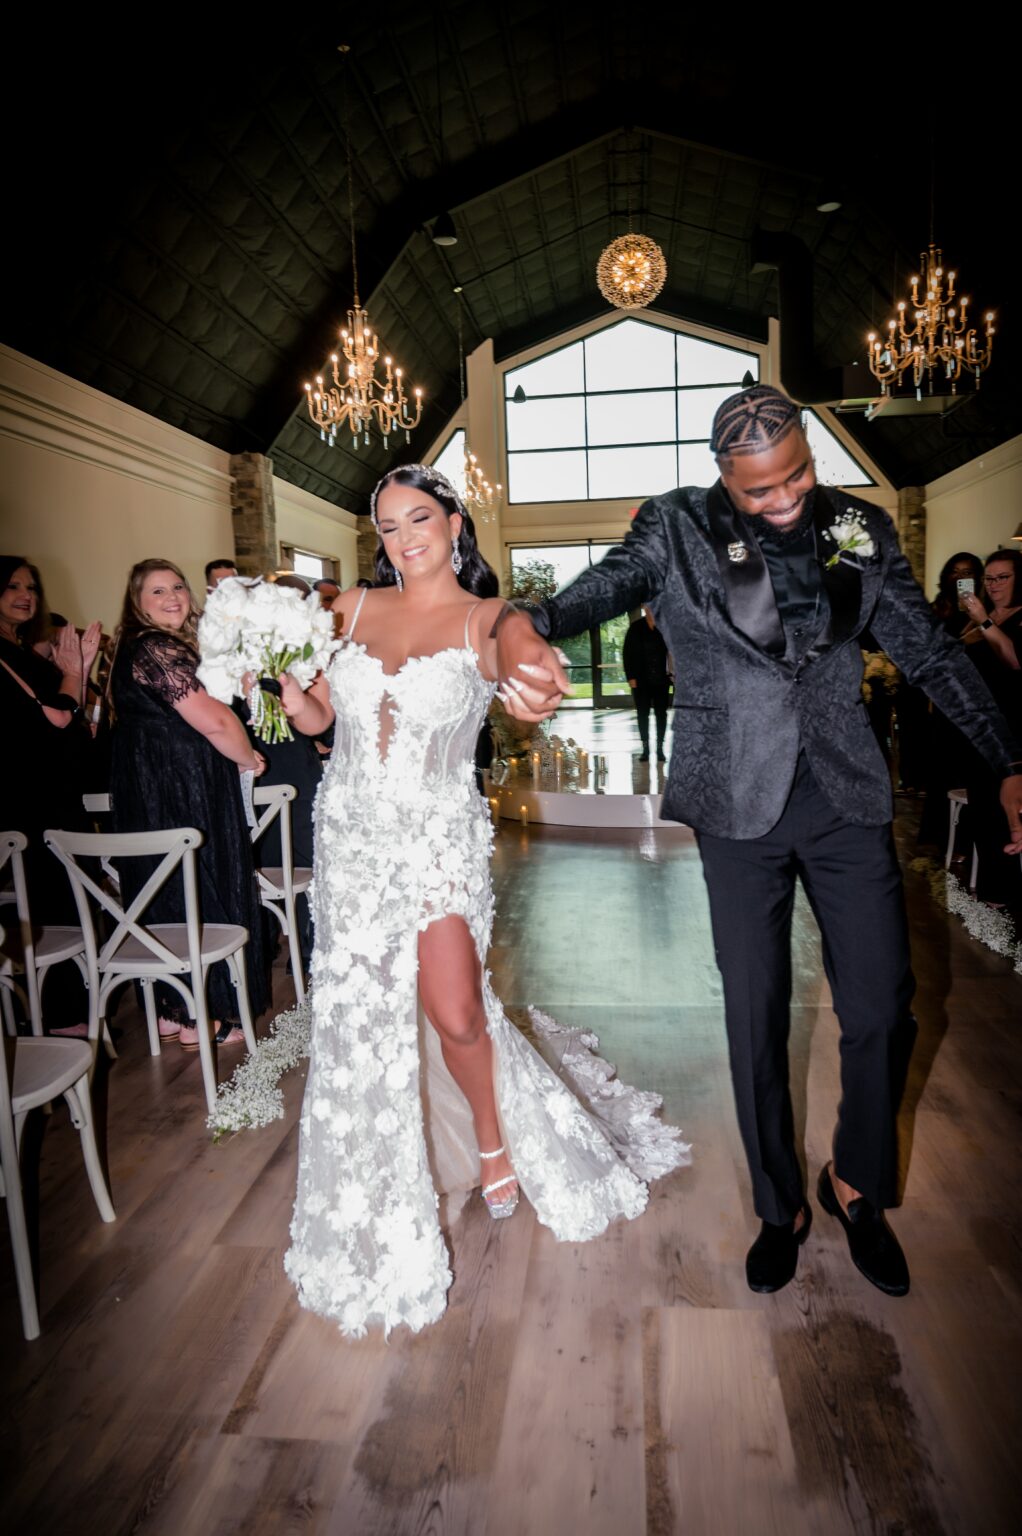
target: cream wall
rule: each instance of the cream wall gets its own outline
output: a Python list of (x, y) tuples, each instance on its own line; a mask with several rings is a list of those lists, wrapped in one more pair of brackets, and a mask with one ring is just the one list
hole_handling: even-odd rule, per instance
[(155, 555), (171, 559), (181, 566), (198, 593), (204, 591), (203, 568), (208, 558), (233, 552), (228, 455), (10, 349), (0, 346), (0, 540), (4, 551), (21, 554), (40, 567), (49, 604), (80, 625), (99, 617), (108, 631), (119, 615), (128, 570), (136, 560)]
[(344, 587), (354, 585), (358, 575), (357, 562), (358, 519), (352, 512), (334, 505), (274, 476), (273, 482), (278, 544), (289, 544), (312, 553), (332, 558), (340, 562), (341, 582)]
[[(119, 616), (128, 571), (135, 561), (152, 556), (170, 559), (184, 570), (196, 594), (204, 593), (204, 565), (211, 558), (233, 555), (230, 457), (224, 452), (0, 344), (0, 551), (22, 555), (39, 566), (50, 606), (81, 626), (98, 617), (109, 632)], [(278, 540), (339, 559), (346, 583), (356, 580), (356, 519), (353, 514), (274, 477)]]
[(936, 592), (939, 573), (946, 560), (959, 550), (968, 550), (983, 558), (999, 547), (1021, 548), (1011, 540), (1022, 519), (1022, 434), (926, 486), (926, 591), (932, 597)]

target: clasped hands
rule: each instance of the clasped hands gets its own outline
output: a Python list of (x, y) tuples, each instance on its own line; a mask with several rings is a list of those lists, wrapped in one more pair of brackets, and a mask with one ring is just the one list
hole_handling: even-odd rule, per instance
[(512, 718), (528, 723), (538, 723), (553, 716), (563, 698), (572, 691), (562, 655), (537, 633), (526, 614), (512, 613), (500, 625), (496, 638), (496, 668), (499, 681), (498, 696)]
[(51, 659), (64, 676), (88, 678), (99, 650), (102, 628), (100, 621), (94, 621), (80, 635), (74, 625), (68, 623), (56, 631), (56, 636), (52, 644)]

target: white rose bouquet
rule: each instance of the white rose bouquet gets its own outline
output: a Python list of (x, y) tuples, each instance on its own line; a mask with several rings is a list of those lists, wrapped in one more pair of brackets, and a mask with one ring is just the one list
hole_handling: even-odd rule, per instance
[(322, 607), (316, 593), (304, 597), (295, 589), (257, 579), (231, 578), (223, 581), (209, 594), (197, 631), (201, 660), (196, 675), (210, 695), (226, 703), (245, 693), (244, 678), (253, 679), (248, 694), (252, 728), (262, 741), (269, 743), (294, 739), (280, 700), (276, 681), (285, 671), (306, 689), (328, 662), (340, 643), (334, 636), (333, 615)]

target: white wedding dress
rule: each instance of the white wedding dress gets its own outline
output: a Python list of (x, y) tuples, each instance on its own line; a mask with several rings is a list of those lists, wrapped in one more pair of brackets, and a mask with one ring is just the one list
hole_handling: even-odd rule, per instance
[[(359, 1336), (371, 1325), (423, 1327), (442, 1315), (452, 1277), (437, 1212), (439, 1193), (479, 1184), (479, 1160), (467, 1103), (446, 1070), (436, 1036), (417, 1005), (417, 940), (431, 921), (454, 913), (465, 919), (484, 968), (494, 910), (488, 869), (493, 828), (473, 776), (477, 734), (495, 689), (479, 671), (467, 642), (409, 662), (394, 676), (350, 638), (331, 662), (327, 677), (336, 718), (335, 744), (316, 803), (310, 1069), (301, 1118), (298, 1187), (286, 1265), (304, 1307), (337, 1321), (345, 1334)], [(597, 1041), (532, 1012), (535, 1045), (507, 1019), (484, 971), (483, 996), (494, 1053), (495, 1091), (504, 1137), (523, 1195), (559, 1240), (595, 1238), (615, 1217), (636, 1217), (647, 1203), (646, 1181), (690, 1161), (678, 1130), (657, 1120), (658, 1096), (624, 1086), (592, 1049)]]

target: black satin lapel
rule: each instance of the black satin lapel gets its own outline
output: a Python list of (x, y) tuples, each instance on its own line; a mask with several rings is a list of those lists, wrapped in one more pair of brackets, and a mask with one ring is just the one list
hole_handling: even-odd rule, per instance
[(862, 585), (861, 572), (857, 563), (842, 561), (828, 567), (826, 563), (835, 546), (823, 537), (824, 531), (837, 520), (837, 512), (825, 491), (818, 487), (815, 494), (814, 523), (817, 553), (822, 568), (823, 580), (829, 606), (829, 619), (814, 643), (812, 651), (817, 652), (843, 642), (855, 633), (860, 616), (862, 600)]
[[(771, 655), (782, 656), (785, 652), (785, 638), (768, 569), (757, 541), (744, 524), (718, 481), (707, 493), (707, 512), (714, 549), (720, 571), (732, 623), (756, 645)], [(728, 558), (728, 546), (741, 543), (747, 551), (747, 557), (739, 563)]]

